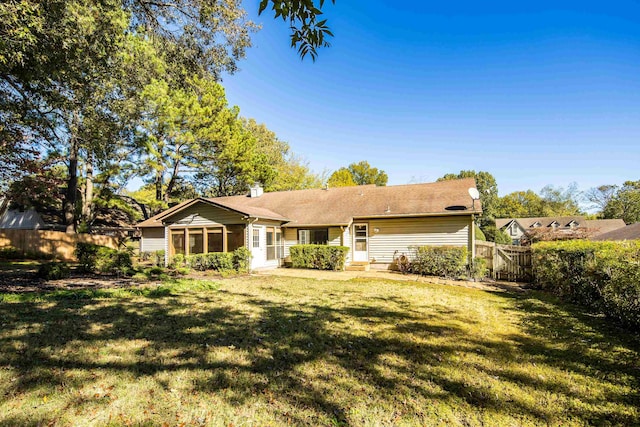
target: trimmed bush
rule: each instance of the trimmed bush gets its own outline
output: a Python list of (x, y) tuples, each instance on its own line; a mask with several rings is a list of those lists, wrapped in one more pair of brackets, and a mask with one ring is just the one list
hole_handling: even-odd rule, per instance
[(251, 253), (249, 249), (245, 247), (240, 247), (233, 252), (233, 265), (234, 269), (238, 272), (245, 273), (249, 271), (250, 267)]
[(110, 274), (128, 274), (132, 269), (132, 265), (131, 254), (126, 251), (120, 251), (103, 246), (87, 243), (78, 243), (76, 247), (75, 254), (78, 259), (79, 265), (79, 270), (85, 272), (96, 272)]
[(440, 246), (422, 246), (417, 248), (415, 257), (411, 262), (411, 268), (413, 273), (424, 275), (436, 276), (450, 278), (457, 278), (466, 276), (467, 268), (468, 252), (466, 247)]
[(533, 271), (535, 280), (534, 285), (541, 289), (549, 291), (563, 298), (583, 305), (595, 312), (599, 312), (616, 319), (629, 326), (640, 327), (640, 242), (597, 242), (576, 240), (560, 242), (544, 242), (533, 245)]
[(120, 275), (125, 275), (131, 272), (132, 268), (132, 262), (130, 253), (126, 251), (120, 251), (106, 247), (100, 246), (97, 252), (95, 267), (95, 270), (100, 273)]
[(176, 268), (183, 267), (185, 264), (185, 256), (182, 254), (176, 254), (176, 255), (172, 257), (169, 263), (169, 267), (172, 268)]
[[(241, 247), (232, 252), (222, 253), (224, 252), (217, 252), (202, 254), (195, 254), (184, 257), (184, 261), (188, 267), (198, 271), (214, 270), (220, 272), (234, 271), (241, 272), (245, 272), (249, 271), (250, 252), (247, 248)], [(181, 266), (179, 255), (174, 258), (174, 263), (177, 269)]]
[(214, 252), (212, 253), (190, 255), (185, 257), (186, 264), (188, 267), (198, 271), (213, 270), (217, 271), (228, 270), (233, 270), (233, 253)]
[(69, 267), (66, 263), (62, 262), (49, 262), (40, 266), (38, 270), (38, 277), (48, 280), (56, 280), (70, 277), (70, 271)]
[(309, 244), (307, 245), (295, 245), (290, 248), (290, 252), (293, 268), (303, 268), (325, 270), (343, 270), (346, 259), (346, 255), (350, 248), (342, 246), (315, 245)]

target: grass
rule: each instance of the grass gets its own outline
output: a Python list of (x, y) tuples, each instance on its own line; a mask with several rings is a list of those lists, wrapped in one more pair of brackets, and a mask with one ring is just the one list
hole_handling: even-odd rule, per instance
[(640, 342), (631, 334), (542, 294), (493, 293), (459, 287), (374, 280), (331, 281), (270, 277), (237, 277), (214, 282), (183, 279), (157, 287), (1, 296), (0, 305), (0, 425), (215, 425), (323, 425), (332, 426), (461, 425), (522, 426), (531, 425), (640, 425)]

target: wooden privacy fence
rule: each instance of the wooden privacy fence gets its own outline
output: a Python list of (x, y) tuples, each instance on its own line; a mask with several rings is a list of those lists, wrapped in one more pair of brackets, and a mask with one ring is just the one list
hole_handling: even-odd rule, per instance
[(528, 282), (532, 280), (532, 263), (531, 248), (527, 247), (496, 244), (492, 242), (487, 242), (477, 241), (475, 246), (476, 248), (476, 257), (482, 258), (486, 260), (492, 278), (500, 280), (517, 281)]
[(69, 234), (62, 232), (52, 231), (28, 230), (0, 229), (0, 249), (4, 247), (12, 247), (18, 250), (22, 255), (43, 256), (51, 256), (63, 260), (75, 260), (74, 251), (78, 242), (95, 244), (109, 247), (114, 249), (118, 248), (118, 240), (114, 237), (101, 235), (79, 234)]

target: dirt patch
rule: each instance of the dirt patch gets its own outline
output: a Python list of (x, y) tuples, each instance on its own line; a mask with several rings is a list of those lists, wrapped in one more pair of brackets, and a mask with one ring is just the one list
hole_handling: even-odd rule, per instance
[(24, 272), (2, 272), (0, 275), (0, 293), (22, 293), (43, 292), (59, 290), (74, 290), (95, 289), (118, 288), (131, 286), (138, 283), (129, 278), (120, 278), (91, 275), (73, 275), (69, 278), (57, 280), (46, 280), (37, 277), (34, 273)]

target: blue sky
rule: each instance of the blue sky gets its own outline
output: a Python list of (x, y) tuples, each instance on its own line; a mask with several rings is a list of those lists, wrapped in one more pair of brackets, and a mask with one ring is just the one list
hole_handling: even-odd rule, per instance
[(240, 107), (242, 115), (264, 123), (308, 162), (314, 172), (331, 171), (362, 159), (387, 172), (390, 185), (433, 181), (446, 173), (469, 169), (490, 171), (497, 179), (501, 196), (513, 191), (531, 189), (538, 191), (547, 184), (565, 187), (575, 181), (581, 190), (600, 185), (640, 179), (640, 1), (555, 1), (517, 2), (337, 0), (334, 6), (328, 0), (324, 12), (335, 35), (330, 48), (321, 50), (317, 61), (301, 60), (289, 45), (288, 26), (268, 13), (256, 16), (258, 0), (247, 0), (243, 3), (252, 18), (263, 25), (236, 74), (223, 77), (229, 103)]

